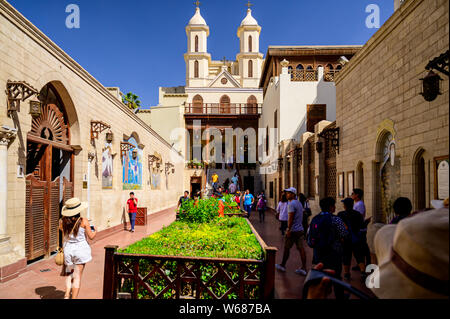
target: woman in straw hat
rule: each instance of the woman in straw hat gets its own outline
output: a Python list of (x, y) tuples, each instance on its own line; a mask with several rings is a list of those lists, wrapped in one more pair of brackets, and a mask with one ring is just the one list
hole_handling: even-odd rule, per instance
[(82, 202), (77, 198), (72, 198), (66, 201), (65, 205), (62, 209), (62, 217), (60, 221), (60, 228), (63, 233), (64, 242), (63, 246), (64, 252), (64, 264), (61, 276), (66, 276), (66, 288), (65, 299), (69, 299), (71, 294), (71, 299), (76, 299), (79, 293), (82, 274), (86, 263), (92, 260), (91, 249), (87, 241), (86, 236), (93, 240), (96, 234), (96, 230), (94, 226), (91, 227), (87, 219), (80, 215), (88, 206), (87, 202)]

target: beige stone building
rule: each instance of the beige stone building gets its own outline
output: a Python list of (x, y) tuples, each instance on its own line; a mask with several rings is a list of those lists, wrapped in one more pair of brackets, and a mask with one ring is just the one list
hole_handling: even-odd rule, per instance
[[(173, 208), (183, 190), (182, 185), (178, 181), (183, 178), (184, 162), (176, 150), (121, 102), (119, 88), (106, 88), (93, 77), (8, 3), (0, 1), (0, 83), (3, 88), (0, 95), (0, 282), (16, 277), (33, 259), (49, 257), (59, 244), (58, 222), (60, 207), (68, 197), (76, 196), (90, 204), (87, 216), (98, 229), (100, 235), (123, 229), (125, 203), (131, 190), (135, 191), (140, 207), (146, 208), (149, 214)], [(38, 98), (43, 103), (39, 109)]]
[[(364, 198), (368, 217), (372, 216), (372, 222), (384, 223), (389, 222), (393, 215), (392, 203), (399, 196), (409, 197), (415, 210), (431, 207), (431, 200), (448, 198), (449, 120), (448, 61), (449, 39), (449, 2), (445, 0), (407, 0), (395, 2), (396, 11), (343, 69), (336, 79), (336, 125), (339, 129), (339, 152), (336, 158), (338, 178), (342, 178), (342, 184), (337, 183), (339, 198), (350, 195), (352, 186), (362, 188), (365, 193)], [(433, 101), (427, 102), (422, 95), (422, 80), (430, 72), (425, 69), (430, 60), (438, 57), (447, 51), (447, 76), (435, 69), (433, 71), (442, 78), (440, 92)]]

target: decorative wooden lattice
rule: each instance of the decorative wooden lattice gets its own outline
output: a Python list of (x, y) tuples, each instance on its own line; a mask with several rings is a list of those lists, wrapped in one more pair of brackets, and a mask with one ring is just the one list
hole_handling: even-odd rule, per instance
[(114, 259), (117, 271), (114, 281), (115, 287), (113, 299), (128, 293), (132, 299), (226, 299), (230, 298), (249, 299), (255, 299), (260, 298), (262, 281), (261, 277), (263, 261), (259, 260), (196, 258), (183, 257), (115, 254)]
[(309, 193), (309, 197), (314, 197), (315, 195), (315, 149), (314, 144), (315, 146), (315, 141), (314, 137), (312, 137), (308, 139), (308, 182), (309, 183), (308, 187)]
[(306, 70), (294, 69), (290, 71), (291, 77), (291, 81), (318, 81), (318, 74), (317, 70)]
[(336, 152), (338, 148), (336, 146), (336, 139), (338, 142), (339, 130), (334, 123), (328, 127), (319, 135), (325, 138), (325, 157), (326, 195), (330, 197), (336, 198), (336, 185), (337, 181), (336, 160)]
[(68, 144), (67, 127), (64, 121), (64, 117), (62, 113), (55, 104), (48, 104), (43, 106), (41, 115), (38, 117), (32, 120), (32, 125), (31, 130), (29, 134), (42, 138), (64, 144)]
[(111, 126), (101, 121), (91, 121), (91, 140), (96, 139), (98, 139), (98, 135), (105, 130), (111, 128)]
[(38, 91), (25, 81), (12, 81), (8, 80), (7, 83), (6, 93), (8, 98), (8, 112), (13, 111), (20, 111), (20, 101), (24, 101), (33, 95), (37, 95)]
[(262, 259), (205, 258), (201, 257), (166, 256), (127, 254), (117, 252), (118, 246), (105, 246), (105, 263), (103, 285), (103, 299), (131, 298), (136, 299), (272, 299), (274, 295), (275, 267), (276, 248), (267, 246), (249, 222), (249, 225), (261, 246), (264, 252)]
[(324, 74), (324, 81), (329, 82), (334, 82), (336, 77), (336, 75), (340, 72), (337, 70), (326, 70)]

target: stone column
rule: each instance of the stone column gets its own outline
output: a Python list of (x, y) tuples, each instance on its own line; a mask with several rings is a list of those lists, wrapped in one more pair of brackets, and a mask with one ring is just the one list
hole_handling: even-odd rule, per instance
[[(7, 189), (8, 181), (8, 146), (13, 138), (16, 136), (17, 130), (3, 126), (0, 129), (0, 268), (15, 262), (20, 258), (13, 250), (7, 230), (7, 220), (8, 208), (7, 203), (8, 187)], [(0, 282), (2, 279), (2, 275), (0, 272)]]
[(7, 195), (8, 191), (7, 187), (8, 183), (8, 146), (11, 141), (16, 135), (16, 129), (5, 129), (3, 126), (0, 130), (0, 242), (7, 237)]

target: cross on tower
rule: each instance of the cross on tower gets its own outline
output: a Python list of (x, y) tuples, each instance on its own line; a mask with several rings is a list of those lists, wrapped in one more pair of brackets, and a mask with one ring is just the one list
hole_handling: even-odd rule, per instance
[(252, 5), (253, 7), (253, 5), (249, 0), (246, 6), (247, 6), (249, 10), (251, 7)]
[(197, 6), (195, 7), (200, 7), (198, 6), (202, 3), (198, 0), (195, 2), (193, 3)]
[(222, 61), (223, 61), (223, 65), (226, 65), (226, 57), (224, 57)]

